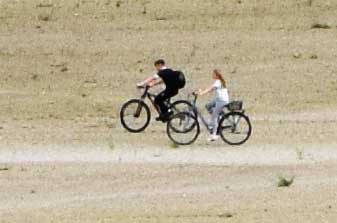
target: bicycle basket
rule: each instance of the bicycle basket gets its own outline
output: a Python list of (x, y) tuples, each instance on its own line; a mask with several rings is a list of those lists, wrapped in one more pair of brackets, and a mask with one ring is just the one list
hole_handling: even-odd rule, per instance
[(228, 104), (228, 109), (231, 111), (239, 111), (243, 109), (243, 102), (241, 101), (233, 101)]

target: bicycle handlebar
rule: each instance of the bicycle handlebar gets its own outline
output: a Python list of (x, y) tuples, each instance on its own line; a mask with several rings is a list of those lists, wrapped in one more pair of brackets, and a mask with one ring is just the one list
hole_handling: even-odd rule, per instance
[(139, 89), (145, 89), (150, 87), (148, 85), (144, 86), (143, 85), (141, 86), (135, 86)]
[(193, 102), (194, 103), (196, 103), (197, 100), (199, 95), (195, 92), (195, 91), (190, 94), (194, 97)]
[(137, 86), (137, 89), (144, 89), (144, 91), (142, 97), (145, 97), (148, 93), (148, 91), (150, 87), (147, 85), (145, 86)]

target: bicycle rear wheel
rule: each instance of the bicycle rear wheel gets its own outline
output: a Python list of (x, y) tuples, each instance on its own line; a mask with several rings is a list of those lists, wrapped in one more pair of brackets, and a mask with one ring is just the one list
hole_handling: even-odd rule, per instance
[(227, 143), (230, 145), (240, 145), (244, 143), (248, 140), (251, 135), (252, 131), (252, 127), (249, 119), (247, 116), (240, 112), (231, 112), (227, 114), (220, 120), (218, 130), (222, 139)]
[(200, 133), (200, 126), (195, 116), (187, 112), (182, 112), (177, 114), (173, 115), (167, 123), (167, 133), (170, 140), (179, 145), (189, 145), (193, 143), (197, 138)]
[(130, 132), (135, 133), (137, 133), (145, 130), (145, 129), (149, 124), (151, 116), (149, 107), (142, 101), (138, 99), (132, 99), (124, 104), (121, 109), (120, 114), (121, 123), (124, 128)]

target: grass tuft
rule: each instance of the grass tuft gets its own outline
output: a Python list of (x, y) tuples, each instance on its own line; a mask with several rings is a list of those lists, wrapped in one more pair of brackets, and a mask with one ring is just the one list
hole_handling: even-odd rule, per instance
[(311, 28), (314, 29), (329, 29), (332, 27), (325, 23), (315, 23), (313, 24), (312, 24)]
[(8, 171), (10, 168), (6, 166), (4, 167), (0, 167), (0, 171)]
[(227, 213), (219, 214), (218, 217), (221, 218), (232, 218), (233, 216), (233, 214), (228, 212)]
[(288, 187), (292, 185), (294, 181), (295, 177), (294, 176), (289, 179), (285, 178), (287, 177), (279, 176), (278, 179), (278, 187)]
[(318, 59), (318, 56), (316, 54), (312, 54), (310, 57), (310, 59)]
[(293, 56), (293, 58), (298, 59), (302, 57), (301, 53), (294, 53)]
[(175, 149), (179, 148), (179, 145), (173, 142), (171, 143), (170, 144), (170, 148)]
[(50, 21), (51, 19), (51, 15), (43, 13), (44, 14), (39, 14), (38, 16), (38, 20), (43, 21)]

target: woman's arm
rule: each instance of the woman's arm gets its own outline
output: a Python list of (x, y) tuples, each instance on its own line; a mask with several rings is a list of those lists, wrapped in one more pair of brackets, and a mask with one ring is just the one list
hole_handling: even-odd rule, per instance
[(215, 88), (212, 84), (211, 86), (204, 90), (200, 90), (198, 94), (201, 96), (206, 94), (214, 90)]

